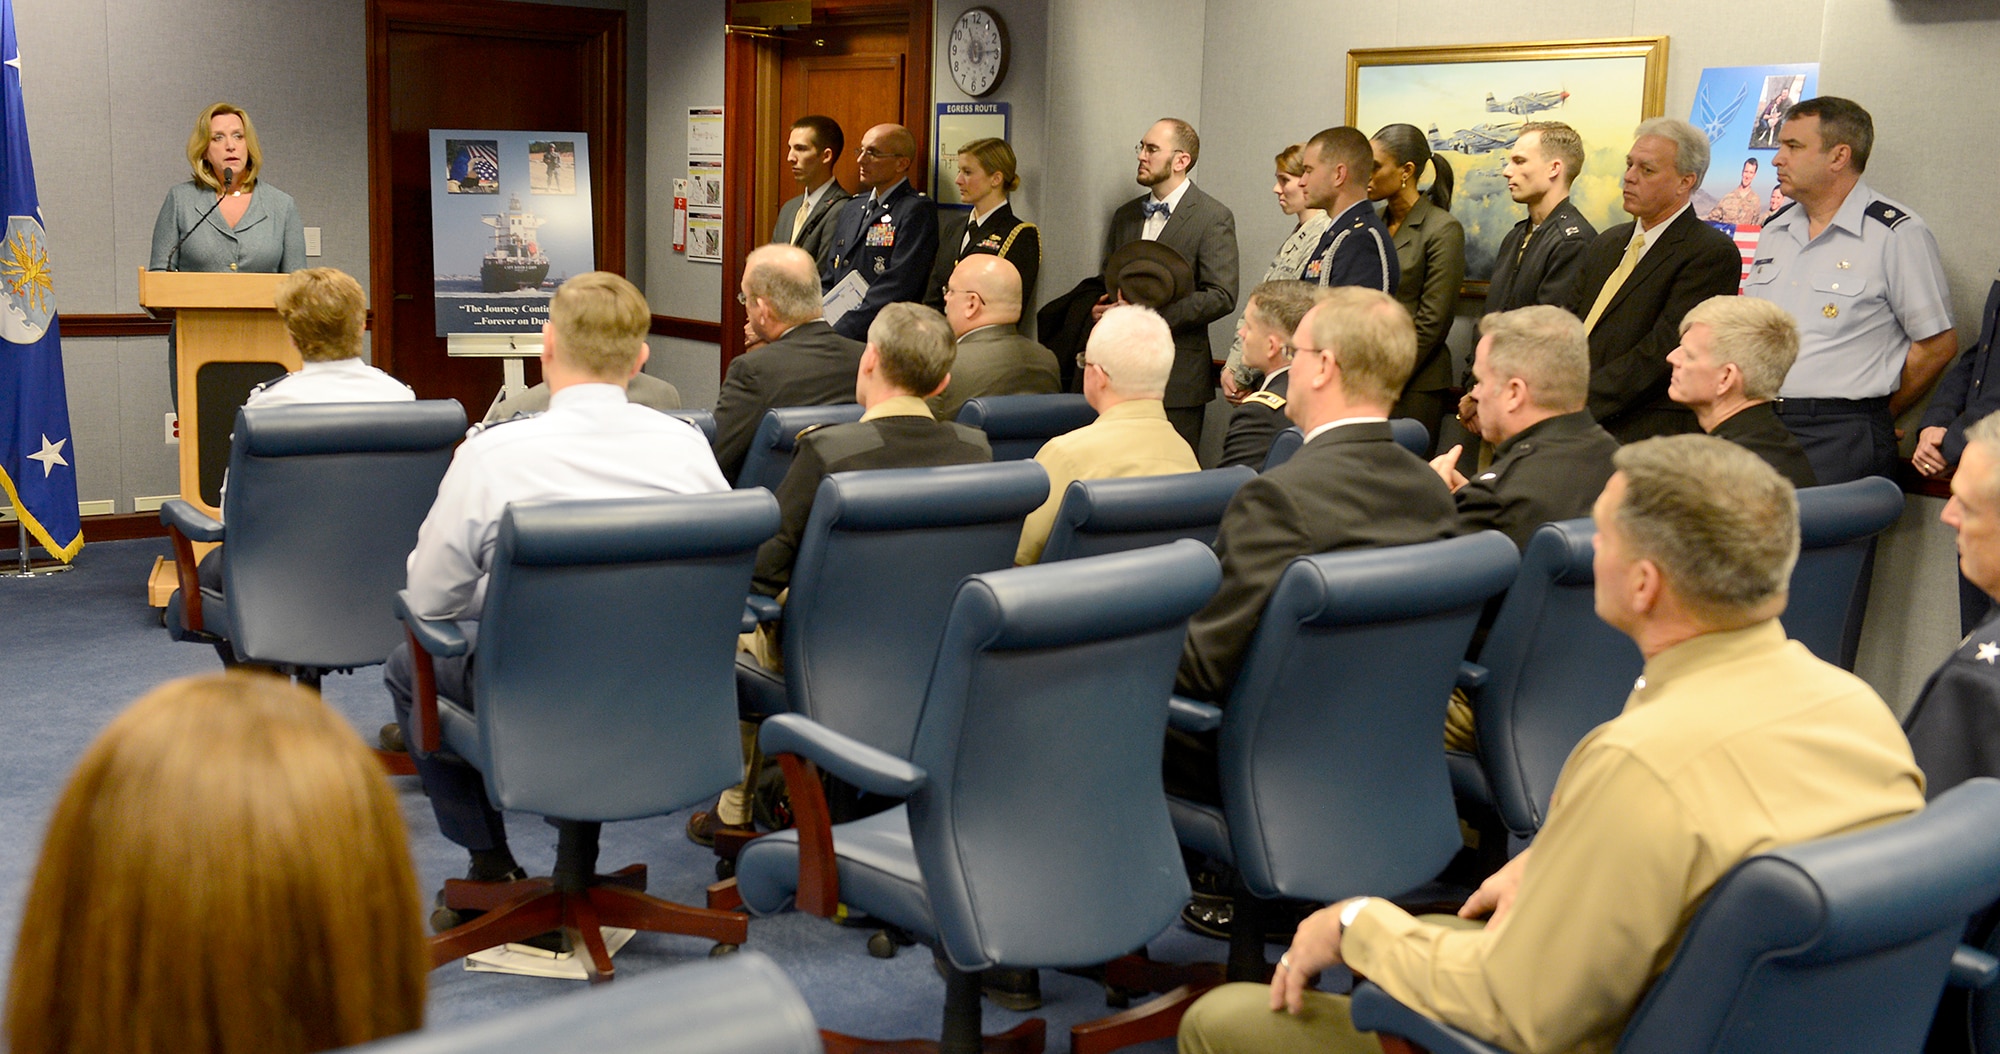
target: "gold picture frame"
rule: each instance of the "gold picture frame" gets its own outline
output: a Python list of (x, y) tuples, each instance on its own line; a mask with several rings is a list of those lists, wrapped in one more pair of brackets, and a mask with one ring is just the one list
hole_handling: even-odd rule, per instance
[(1456, 188), (1450, 212), (1465, 226), (1467, 262), (1465, 295), (1484, 297), (1500, 242), (1526, 211), (1510, 197), (1500, 169), (1522, 123), (1532, 120), (1560, 120), (1573, 126), (1584, 140), (1586, 162), (1572, 186), (1572, 201), (1600, 231), (1627, 219), (1622, 207), (1623, 158), (1639, 121), (1664, 114), (1668, 42), (1665, 35), (1605, 39), (1349, 50), (1346, 82), (1346, 121), (1368, 134), (1389, 123), (1407, 122), (1429, 132), (1434, 152), (1453, 166)]

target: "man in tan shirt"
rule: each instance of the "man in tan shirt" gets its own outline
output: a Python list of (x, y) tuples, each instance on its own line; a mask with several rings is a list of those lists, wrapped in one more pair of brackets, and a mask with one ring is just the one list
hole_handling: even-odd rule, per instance
[(1163, 400), (1174, 357), (1173, 336), (1166, 322), (1150, 308), (1128, 305), (1110, 308), (1091, 332), (1079, 362), (1085, 398), (1100, 416), (1092, 424), (1049, 440), (1035, 456), (1050, 477), (1050, 497), (1026, 519), (1016, 557), (1016, 564), (1038, 563), (1068, 485), (1075, 480), (1147, 476), (1199, 471), (1199, 464), (1191, 447), (1169, 422)]
[(1491, 915), (1482, 929), (1459, 920), (1414, 918), (1385, 900), (1363, 897), (1337, 903), (1305, 920), (1269, 986), (1238, 984), (1216, 989), (1190, 1009), (1180, 1036), (1183, 1052), (1378, 1051), (1374, 1036), (1353, 1030), (1346, 998), (1309, 990), (1307, 977), (1342, 962), (1412, 1008), (1512, 1052), (1612, 1051), (1634, 1007), (1670, 960), (1706, 891), (1739, 860), (1765, 850), (1878, 824), (1921, 809), (1924, 783), (1890, 710), (1864, 683), (1787, 640), (1777, 620), (1799, 546), (1794, 490), (1753, 453), (1714, 437), (1682, 435), (1625, 446), (1596, 508), (1596, 612), (1635, 640), (1648, 663), (1621, 716), (1596, 729), (1574, 750), (1558, 781), (1547, 822), (1534, 844), (1487, 881), (1460, 912), (1468, 918)]

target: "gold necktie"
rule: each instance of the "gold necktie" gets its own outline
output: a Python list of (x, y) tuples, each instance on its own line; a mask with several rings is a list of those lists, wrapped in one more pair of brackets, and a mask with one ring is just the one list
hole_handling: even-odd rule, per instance
[(803, 231), (810, 211), (808, 202), (802, 199), (799, 207), (795, 216), (794, 228), (790, 238), (790, 243), (795, 245), (799, 243)]
[(1644, 229), (1636, 222), (1634, 235), (1617, 267), (1607, 279), (1584, 323), (1587, 333), (1593, 330), (1608, 305), (1635, 268), (1645, 242)]

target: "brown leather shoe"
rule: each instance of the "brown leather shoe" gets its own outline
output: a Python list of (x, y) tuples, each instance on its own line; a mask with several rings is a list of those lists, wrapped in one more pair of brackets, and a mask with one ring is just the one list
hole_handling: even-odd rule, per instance
[(698, 810), (690, 816), (686, 826), (686, 834), (690, 841), (705, 847), (712, 847), (715, 841), (716, 831), (723, 830), (753, 832), (755, 828), (753, 823), (731, 824), (722, 822), (713, 810)]

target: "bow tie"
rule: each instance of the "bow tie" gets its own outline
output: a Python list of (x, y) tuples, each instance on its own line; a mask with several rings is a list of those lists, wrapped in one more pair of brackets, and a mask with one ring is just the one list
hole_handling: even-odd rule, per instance
[(1171, 210), (1170, 204), (1165, 201), (1149, 201), (1142, 204), (1142, 210), (1144, 218), (1149, 219), (1157, 215), (1163, 215), (1170, 216)]

